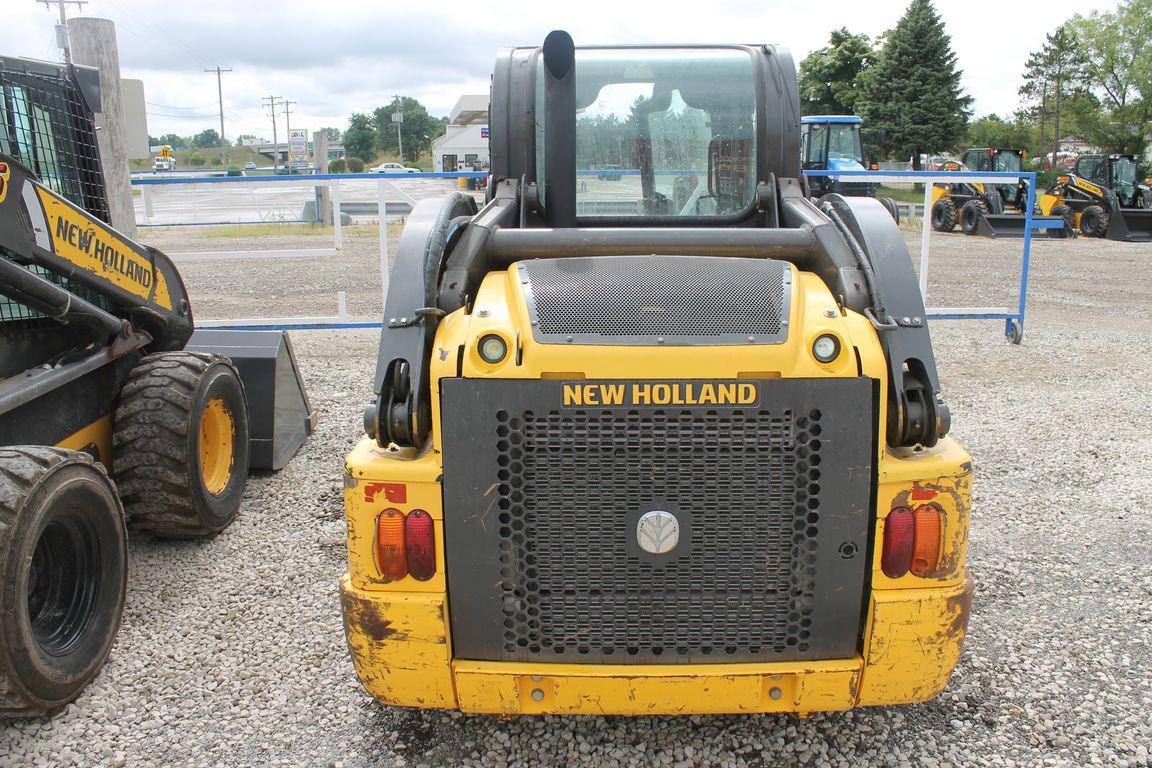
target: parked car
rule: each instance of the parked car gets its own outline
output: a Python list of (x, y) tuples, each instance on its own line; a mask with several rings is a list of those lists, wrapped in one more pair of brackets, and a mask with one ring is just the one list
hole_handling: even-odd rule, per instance
[(419, 169), (407, 167), (399, 163), (389, 162), (369, 169), (369, 173), (384, 173), (388, 174), (399, 173), (420, 173)]

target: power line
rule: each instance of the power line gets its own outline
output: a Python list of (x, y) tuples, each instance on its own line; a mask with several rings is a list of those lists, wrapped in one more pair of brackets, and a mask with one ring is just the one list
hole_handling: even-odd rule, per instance
[[(139, 9), (126, 7), (116, 0), (105, 0), (123, 11), (131, 22), (139, 25), (150, 32), (151, 36), (147, 38), (155, 45), (157, 36), (162, 38), (184, 50), (187, 54), (191, 54), (198, 62), (198, 66), (208, 66), (215, 57), (207, 55), (203, 52), (189, 46), (179, 39), (171, 35), (163, 29), (148, 23), (141, 16)], [(121, 23), (125, 23), (125, 19), (121, 19)]]
[(288, 106), (298, 103), (295, 101), (283, 100), (282, 104), (284, 108), (283, 114), (284, 113), (286, 121), (286, 137), (288, 141), (288, 162), (291, 166), (291, 140), (290, 117), (291, 111)]
[(273, 132), (273, 144), (274, 170), (278, 168), (279, 155), (277, 133), (276, 108), (277, 101), (282, 98), (273, 94), (269, 96), (260, 98), (262, 102), (267, 101), (271, 113)]
[(82, 10), (82, 6), (88, 3), (88, 0), (35, 0), (45, 5), (46, 9), (51, 10), (50, 5), (55, 3), (59, 9), (59, 24), (57, 28), (58, 45), (63, 51), (66, 64), (71, 64), (72, 62), (68, 38), (66, 18), (66, 5), (71, 4)]
[(209, 108), (217, 105), (213, 103), (187, 107), (180, 106), (159, 104), (145, 101), (146, 105), (162, 109), (184, 111), (188, 111)]
[(205, 72), (216, 72), (218, 83), (219, 114), (220, 120), (220, 134), (222, 157), (222, 161), (223, 165), (227, 166), (227, 144), (225, 139), (224, 126), (224, 117), (221, 76), (225, 72), (232, 72), (232, 68), (222, 68), (218, 66), (214, 69), (205, 69)]

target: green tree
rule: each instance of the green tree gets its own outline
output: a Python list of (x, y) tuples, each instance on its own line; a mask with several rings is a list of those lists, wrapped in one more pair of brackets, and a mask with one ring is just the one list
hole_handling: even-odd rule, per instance
[(340, 129), (333, 127), (323, 127), (318, 130), (325, 132), (329, 141), (332, 142), (340, 142), (341, 140), (342, 133)]
[(391, 104), (374, 110), (373, 117), (377, 133), (377, 146), (384, 151), (399, 154), (397, 131), (397, 123), (393, 122), (392, 116), (398, 108), (403, 117), (399, 132), (402, 140), (404, 161), (415, 162), (424, 151), (430, 151), (432, 141), (444, 132), (444, 123), (428, 114), (426, 108), (413, 98), (404, 96)]
[(220, 145), (220, 138), (219, 134), (216, 130), (209, 128), (195, 135), (191, 140), (191, 146), (198, 148), (218, 148)]
[(967, 147), (988, 147), (999, 148), (1030, 149), (1034, 146), (1033, 131), (1032, 127), (1019, 118), (1013, 122), (1007, 122), (994, 113), (968, 123), (963, 144)]
[[(1058, 152), (1061, 133), (1067, 131), (1067, 125), (1061, 129), (1061, 118), (1066, 109), (1066, 101), (1075, 91), (1084, 63), (1081, 53), (1081, 48), (1068, 24), (1063, 24), (1053, 33), (1047, 35), (1045, 43), (1039, 51), (1032, 52), (1027, 60), (1023, 83), (1018, 92), (1035, 105), (1040, 135), (1039, 142), (1041, 153), (1047, 154), (1050, 145), (1053, 153)], [(1052, 144), (1045, 143), (1045, 131), (1049, 115), (1053, 123)]]
[(956, 58), (942, 22), (929, 0), (912, 0), (904, 15), (890, 32), (874, 64), (864, 74), (864, 98), (858, 102), (863, 117), (872, 130), (884, 130), (886, 147), (901, 157), (912, 156), (915, 169), (920, 170), (920, 153), (939, 151), (954, 147), (959, 141), (966, 127), (971, 98), (963, 94), (960, 85), (961, 72), (956, 68)]
[(186, 138), (173, 133), (169, 133), (159, 137), (157, 140), (158, 144), (163, 145), (168, 145), (174, 147), (190, 146), (190, 140)]
[(259, 138), (255, 135), (249, 134), (242, 134), (238, 136), (237, 135), (234, 146), (239, 147), (243, 146), (244, 140), (251, 140)]
[(858, 104), (861, 97), (861, 76), (873, 62), (876, 54), (867, 36), (862, 34), (852, 34), (844, 27), (831, 33), (828, 47), (811, 52), (799, 65), (798, 84), (802, 114), (857, 114)]
[(372, 117), (361, 113), (354, 113), (349, 120), (349, 128), (344, 132), (342, 141), (346, 154), (350, 157), (356, 157), (366, 161), (371, 161), (375, 156), (376, 134)]
[(1085, 84), (1100, 100), (1103, 112), (1090, 128), (1089, 140), (1107, 149), (1140, 155), (1146, 147), (1145, 136), (1152, 131), (1152, 0), (1122, 0), (1114, 12), (1092, 12), (1088, 17), (1078, 15), (1066, 24), (1080, 43), (1084, 55), (1083, 74)]

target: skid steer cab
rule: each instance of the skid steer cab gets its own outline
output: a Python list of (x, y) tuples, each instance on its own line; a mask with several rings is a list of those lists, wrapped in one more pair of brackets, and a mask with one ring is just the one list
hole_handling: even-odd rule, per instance
[(0, 717), (50, 714), (66, 706), (100, 670), (118, 633), (126, 590), (129, 527), (167, 538), (209, 538), (222, 532), (238, 515), (250, 466), (277, 469), (290, 459), (312, 427), (313, 419), (286, 335), (195, 336), (190, 300), (174, 263), (162, 253), (128, 238), (111, 227), (92, 117), (100, 102), (96, 70), (0, 56), (0, 150)]
[(1077, 161), (1072, 172), (1059, 177), (1046, 192), (1040, 195), (1039, 204), (1044, 214), (1063, 217), (1070, 228), (1077, 229), (1085, 237), (1097, 237), (1123, 241), (1144, 242), (1152, 240), (1152, 210), (1148, 210), (1149, 192), (1147, 185), (1137, 182), (1138, 159), (1130, 155), (1113, 154), (1109, 155), (1082, 155)]
[[(493, 182), (483, 208), (464, 193), (418, 203), (405, 227), (393, 268), (365, 436), (345, 460), (349, 569), (340, 582), (345, 628), (354, 663), (365, 688), (385, 704), (498, 713), (655, 714), (721, 712), (806, 712), (926, 700), (944, 689), (961, 649), (973, 587), (965, 563), (972, 461), (951, 436), (917, 279), (897, 224), (877, 200), (830, 194), (813, 203), (801, 180), (798, 94), (792, 57), (778, 46), (575, 48), (567, 33), (552, 32), (542, 46), (500, 51), (493, 76), (490, 124)], [(605, 164), (620, 165), (620, 179), (596, 179)]]

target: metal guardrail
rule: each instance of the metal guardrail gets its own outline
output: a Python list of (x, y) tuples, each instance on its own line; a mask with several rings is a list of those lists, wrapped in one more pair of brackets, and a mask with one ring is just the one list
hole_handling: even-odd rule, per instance
[(1016, 308), (971, 308), (965, 307), (927, 308), (928, 316), (943, 319), (1001, 319), (1005, 320), (1004, 333), (1014, 343), (1019, 343), (1023, 338), (1032, 230), (1050, 228), (1049, 222), (1034, 221), (1036, 172), (884, 171), (804, 171), (805, 176), (825, 176), (846, 179), (924, 183), (923, 218), (919, 275), (919, 284), (926, 307), (928, 303), (927, 291), (929, 242), (932, 228), (929, 222), (932, 206), (932, 188), (935, 183), (953, 183), (959, 180), (971, 183), (990, 183), (995, 184), (1014, 183), (1023, 178), (1027, 181), (1027, 196), (1024, 215), (1023, 254)]

